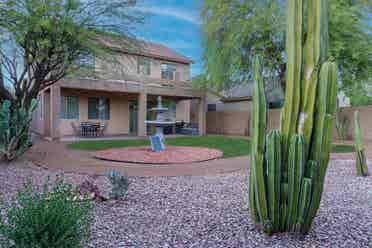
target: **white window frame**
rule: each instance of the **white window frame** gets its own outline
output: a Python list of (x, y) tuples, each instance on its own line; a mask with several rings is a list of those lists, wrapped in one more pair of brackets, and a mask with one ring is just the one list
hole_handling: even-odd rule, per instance
[(175, 79), (175, 74), (177, 70), (177, 66), (176, 64), (168, 63), (162, 63), (161, 66), (161, 78), (165, 80), (174, 81)]

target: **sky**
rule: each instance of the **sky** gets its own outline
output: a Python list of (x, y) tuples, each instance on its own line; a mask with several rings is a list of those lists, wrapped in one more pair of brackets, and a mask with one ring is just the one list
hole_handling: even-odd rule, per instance
[(196, 62), (191, 67), (191, 77), (198, 75), (202, 69), (202, 43), (200, 10), (202, 1), (198, 0), (141, 0), (138, 6), (145, 14), (145, 22), (139, 26), (135, 32), (138, 37), (145, 40), (162, 44), (173, 49), (178, 52), (194, 60)]

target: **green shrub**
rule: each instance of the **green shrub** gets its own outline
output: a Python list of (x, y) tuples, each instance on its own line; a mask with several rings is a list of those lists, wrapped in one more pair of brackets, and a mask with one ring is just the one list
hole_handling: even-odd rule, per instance
[(72, 186), (64, 183), (61, 177), (55, 182), (52, 190), (48, 190), (49, 180), (46, 181), (41, 189), (33, 187), (31, 182), (26, 183), (23, 188), (19, 190), (15, 198), (6, 212), (7, 218), (6, 222), (0, 219), (0, 247), (19, 248), (76, 248), (83, 247), (85, 242), (90, 238), (91, 228), (93, 221), (93, 203), (88, 201), (76, 201), (77, 197), (72, 188)]
[(116, 200), (122, 198), (123, 198), (126, 196), (129, 186), (129, 180), (127, 175), (122, 175), (118, 172), (116, 171), (112, 171), (108, 176), (108, 178), (112, 186), (112, 189), (109, 195), (111, 199), (115, 199)]

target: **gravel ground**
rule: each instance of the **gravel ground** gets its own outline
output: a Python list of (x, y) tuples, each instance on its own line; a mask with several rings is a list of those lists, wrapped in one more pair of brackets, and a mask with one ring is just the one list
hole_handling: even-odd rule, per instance
[[(363, 178), (354, 176), (354, 163), (350, 161), (333, 161), (329, 167), (323, 200), (311, 232), (305, 237), (283, 234), (268, 236), (255, 230), (246, 206), (247, 196), (247, 176), (246, 172), (212, 176), (145, 178), (132, 178), (130, 190), (126, 200), (121, 202), (108, 202), (96, 206), (96, 220), (92, 241), (87, 247), (111, 248), (138, 247), (277, 247), (343, 247), (351, 248), (372, 247), (372, 177)], [(26, 168), (22, 165), (5, 166), (0, 164), (0, 192), (5, 200), (9, 199), (27, 178), (32, 178), (35, 184), (41, 184), (49, 172), (34, 168)], [(104, 177), (90, 177), (83, 175), (65, 174), (66, 181), (76, 184), (88, 178), (92, 180), (104, 190), (108, 191), (108, 183)]]

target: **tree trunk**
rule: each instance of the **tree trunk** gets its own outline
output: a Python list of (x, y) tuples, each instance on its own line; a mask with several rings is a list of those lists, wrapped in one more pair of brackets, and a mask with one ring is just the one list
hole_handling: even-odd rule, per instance
[(12, 95), (11, 94), (5, 86), (5, 82), (3, 73), (2, 72), (1, 65), (0, 68), (0, 103), (4, 100), (8, 100), (12, 101), (14, 100)]
[(284, 92), (285, 92), (286, 86), (286, 64), (281, 64), (279, 67), (279, 77), (280, 83)]

